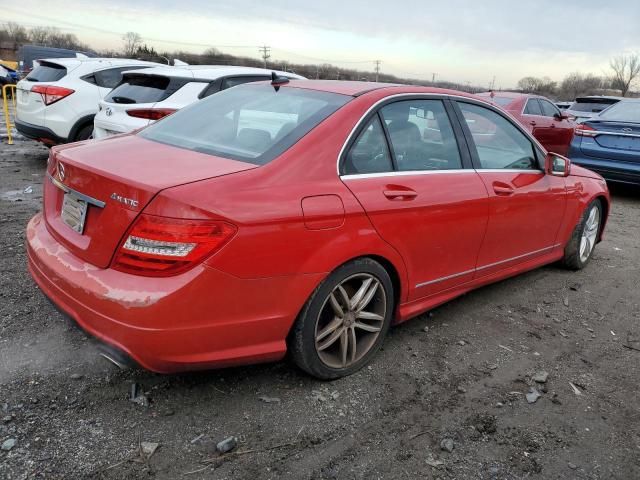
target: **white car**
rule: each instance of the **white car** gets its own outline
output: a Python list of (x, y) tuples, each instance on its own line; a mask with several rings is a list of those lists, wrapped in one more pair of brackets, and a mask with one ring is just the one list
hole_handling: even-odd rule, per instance
[(102, 58), (88, 58), (66, 58), (39, 60), (27, 77), (17, 83), (16, 129), (26, 137), (38, 140), (48, 145), (53, 145), (89, 139), (93, 130), (93, 119), (98, 109), (98, 102), (120, 82), (123, 72), (129, 70), (157, 66), (157, 63), (128, 59)]
[[(100, 103), (94, 121), (94, 138), (98, 139), (129, 132), (146, 126), (173, 112), (216, 92), (244, 83), (271, 79), (272, 70), (235, 66), (199, 66), (168, 66), (151, 68), (137, 71), (130, 71), (123, 75), (122, 82), (107, 95)], [(276, 75), (296, 79), (305, 79), (295, 73), (275, 71)]]

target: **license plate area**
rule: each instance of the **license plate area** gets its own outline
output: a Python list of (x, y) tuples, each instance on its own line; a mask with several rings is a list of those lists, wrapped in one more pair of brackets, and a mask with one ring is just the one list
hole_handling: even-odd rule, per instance
[(73, 230), (80, 234), (83, 233), (87, 210), (88, 203), (69, 192), (64, 194), (61, 212), (61, 218), (63, 222)]

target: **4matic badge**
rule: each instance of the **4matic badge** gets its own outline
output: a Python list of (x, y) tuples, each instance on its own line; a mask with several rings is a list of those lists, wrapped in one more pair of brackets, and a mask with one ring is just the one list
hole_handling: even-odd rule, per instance
[(139, 201), (134, 199), (124, 197), (114, 192), (110, 196), (111, 199), (130, 207), (135, 208), (139, 207)]

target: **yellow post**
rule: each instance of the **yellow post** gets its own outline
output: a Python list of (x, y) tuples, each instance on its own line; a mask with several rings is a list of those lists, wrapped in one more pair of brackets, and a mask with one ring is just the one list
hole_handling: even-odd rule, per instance
[(14, 116), (16, 109), (16, 85), (11, 84), (7, 84), (2, 87), (3, 108), (8, 137), (8, 144), (11, 145), (13, 144), (12, 131), (13, 125), (11, 121), (8, 102), (7, 93), (8, 89), (12, 89), (12, 101), (14, 112)]

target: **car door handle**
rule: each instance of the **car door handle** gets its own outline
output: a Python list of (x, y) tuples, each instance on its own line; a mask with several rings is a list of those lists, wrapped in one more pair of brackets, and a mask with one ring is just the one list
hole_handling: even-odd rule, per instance
[(530, 121), (530, 123), (529, 121), (530, 125), (535, 126), (538, 124), (534, 121)]
[(515, 190), (514, 188), (506, 184), (500, 182), (497, 182), (493, 183), (493, 189), (496, 194), (496, 195), (503, 196), (509, 196), (514, 194)]
[(411, 200), (415, 198), (418, 194), (413, 190), (407, 189), (409, 190), (397, 189), (388, 189), (383, 191), (384, 196), (391, 200)]

